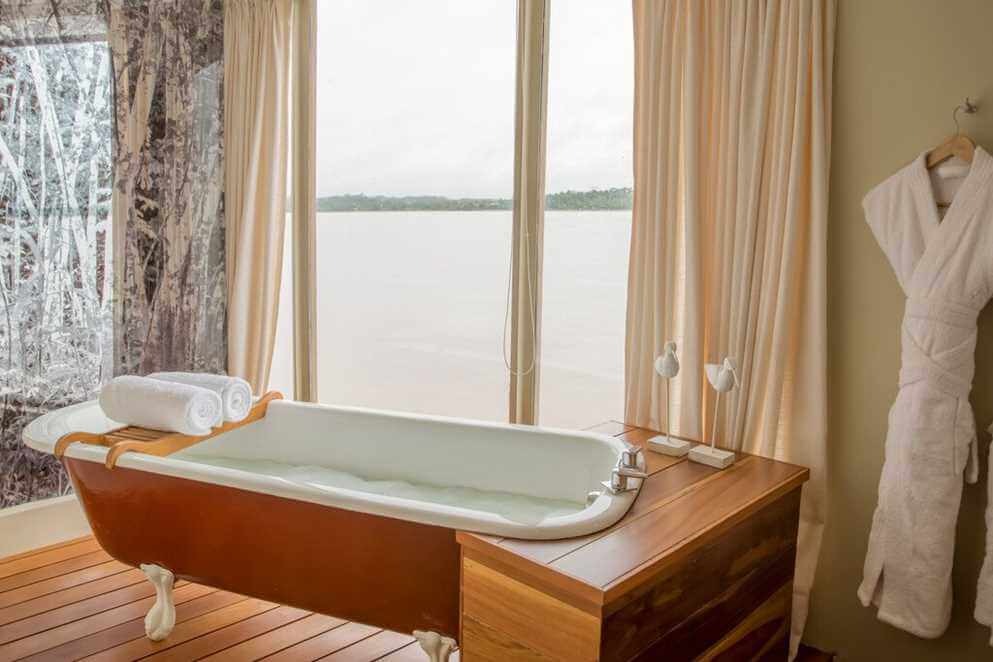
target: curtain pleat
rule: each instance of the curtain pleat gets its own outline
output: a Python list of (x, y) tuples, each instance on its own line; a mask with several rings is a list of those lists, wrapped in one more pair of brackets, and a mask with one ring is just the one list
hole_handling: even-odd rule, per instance
[(225, 36), (224, 45), (226, 146), (225, 185), (228, 304), (228, 373), (245, 378), (257, 393), (267, 388), (275, 339), (281, 277), (287, 190), (286, 174), (289, 145), (289, 79), (292, 0), (227, 0), (225, 7)]
[(792, 651), (802, 634), (825, 515), (826, 375), (826, 232), (835, 0), (740, 2), (733, 0), (635, 0), (635, 185), (626, 336), (626, 421), (657, 429), (666, 425), (660, 380), (654, 374), (653, 361), (669, 339), (678, 343), (683, 370), (672, 383), (672, 431), (699, 440), (710, 426), (714, 395), (703, 376), (703, 365), (731, 355), (739, 361), (741, 386), (728, 400), (718, 423), (719, 444), (810, 467), (812, 476), (803, 494), (794, 599)]

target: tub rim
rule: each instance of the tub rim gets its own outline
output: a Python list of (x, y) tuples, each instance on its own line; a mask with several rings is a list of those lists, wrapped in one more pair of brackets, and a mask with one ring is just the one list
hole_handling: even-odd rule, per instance
[[(634, 490), (617, 494), (604, 491), (587, 507), (575, 513), (549, 518), (538, 524), (513, 521), (497, 514), (426, 501), (413, 500), (336, 487), (319, 487), (259, 473), (205, 464), (172, 456), (160, 457), (138, 453), (125, 453), (117, 460), (117, 467), (208, 483), (346, 510), (461, 530), (520, 539), (549, 540), (582, 536), (601, 531), (619, 521), (633, 504), (643, 481), (636, 479), (630, 481)], [(276, 404), (435, 423), (502, 430), (518, 430), (532, 434), (585, 438), (609, 446), (619, 455), (627, 445), (620, 439), (598, 433), (529, 426), (359, 407), (285, 401)], [(51, 411), (37, 418), (26, 426), (22, 435), (25, 445), (37, 451), (51, 454), (59, 437), (70, 431), (66, 422), (69, 416), (84, 412), (91, 413), (98, 424), (85, 431), (99, 434), (122, 425), (104, 416), (96, 399)], [(65, 457), (104, 464), (109, 448), (76, 442), (66, 449)]]

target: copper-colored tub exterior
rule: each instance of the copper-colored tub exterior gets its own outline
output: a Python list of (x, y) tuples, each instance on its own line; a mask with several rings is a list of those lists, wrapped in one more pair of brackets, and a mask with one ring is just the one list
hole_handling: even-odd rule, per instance
[(279, 603), (402, 632), (424, 629), (458, 637), (460, 551), (452, 529), (350, 511), (223, 486), (119, 467), (109, 470), (99, 463), (69, 458), (63, 460), (98, 541), (113, 558), (128, 564), (154, 563), (172, 571), (179, 578)]

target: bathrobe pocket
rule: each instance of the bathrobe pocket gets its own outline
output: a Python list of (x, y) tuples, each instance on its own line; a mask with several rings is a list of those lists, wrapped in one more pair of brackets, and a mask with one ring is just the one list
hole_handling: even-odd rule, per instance
[(895, 490), (894, 506), (889, 513), (898, 535), (889, 542), (905, 551), (893, 553), (904, 556), (910, 561), (909, 574), (898, 581), (911, 582), (913, 586), (903, 589), (915, 595), (911, 602), (926, 602), (929, 595), (943, 595), (952, 562), (956, 518), (961, 498), (963, 481), (962, 470), (959, 466), (959, 436), (956, 429), (956, 419), (959, 408), (959, 398), (939, 390), (924, 380), (910, 387), (912, 392), (906, 402), (912, 409), (906, 410), (902, 432), (906, 463), (895, 470), (899, 477), (891, 489)]
[(958, 446), (957, 421), (959, 406), (959, 399), (932, 387), (925, 381), (913, 385), (913, 395), (910, 399), (910, 443), (913, 466), (920, 477), (940, 475), (950, 476), (962, 472), (958, 467)]

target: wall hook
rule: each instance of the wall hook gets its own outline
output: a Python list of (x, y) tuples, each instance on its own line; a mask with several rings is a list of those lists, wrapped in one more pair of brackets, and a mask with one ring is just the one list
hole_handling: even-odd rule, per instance
[(956, 135), (961, 135), (961, 131), (959, 122), (957, 118), (958, 111), (962, 111), (968, 114), (974, 114), (978, 112), (979, 108), (978, 104), (971, 101), (967, 96), (964, 103), (956, 107), (953, 112), (953, 121), (956, 127)]

